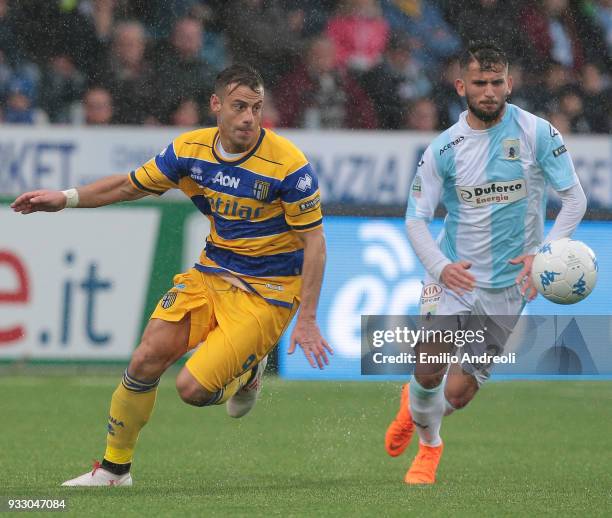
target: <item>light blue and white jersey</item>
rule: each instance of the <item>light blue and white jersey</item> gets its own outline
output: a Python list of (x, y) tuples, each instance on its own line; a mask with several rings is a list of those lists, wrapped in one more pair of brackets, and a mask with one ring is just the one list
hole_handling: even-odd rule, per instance
[(442, 252), (450, 261), (466, 260), (472, 263), (471, 272), (475, 277), (477, 286), (485, 288), (500, 288), (512, 285), (522, 265), (510, 265), (507, 260), (525, 253), (535, 253), (542, 240), (546, 203), (546, 189), (549, 184), (557, 191), (564, 191), (579, 182), (570, 156), (558, 131), (546, 121), (511, 104), (507, 104), (504, 116), (498, 124), (488, 130), (474, 130), (467, 124), (467, 112), (462, 113), (458, 122), (436, 138), (426, 150), (419, 164), (409, 195), (407, 219), (431, 220), (440, 200), (447, 209), (443, 229), (437, 240)]

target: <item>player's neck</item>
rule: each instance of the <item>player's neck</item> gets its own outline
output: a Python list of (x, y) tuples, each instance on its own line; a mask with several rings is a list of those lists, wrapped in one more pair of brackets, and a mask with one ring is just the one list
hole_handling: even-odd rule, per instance
[(237, 145), (233, 143), (225, 136), (219, 133), (219, 138), (218, 142), (222, 147), (225, 152), (231, 154), (243, 154), (247, 152), (252, 149), (257, 142), (260, 136), (261, 128), (255, 135), (251, 142), (244, 146)]
[(506, 112), (507, 104), (505, 104), (502, 110), (497, 118), (491, 121), (484, 121), (475, 116), (472, 111), (468, 109), (467, 122), (470, 127), (475, 130), (486, 130), (491, 128), (495, 126), (501, 122)]

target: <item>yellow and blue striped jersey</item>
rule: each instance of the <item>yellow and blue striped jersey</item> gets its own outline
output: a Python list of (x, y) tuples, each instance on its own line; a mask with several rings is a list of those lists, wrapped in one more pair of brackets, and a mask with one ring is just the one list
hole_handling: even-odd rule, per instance
[(211, 231), (196, 268), (202, 271), (234, 275), (249, 290), (258, 293), (271, 303), (289, 307), (300, 297), (303, 247), (297, 233), (314, 229), (322, 225), (322, 217), (317, 177), (303, 153), (289, 141), (269, 130), (262, 129), (257, 143), (247, 152), (235, 160), (229, 161), (219, 155), (217, 143), (219, 137), (218, 128), (205, 128), (183, 134), (151, 160), (129, 174), (130, 181), (137, 188), (148, 193), (160, 195), (172, 188), (179, 188), (189, 197), (202, 214), (210, 219)]

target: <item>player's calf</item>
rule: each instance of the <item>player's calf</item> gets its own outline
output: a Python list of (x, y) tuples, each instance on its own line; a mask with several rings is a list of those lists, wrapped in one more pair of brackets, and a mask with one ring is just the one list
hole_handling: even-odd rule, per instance
[(447, 403), (452, 409), (457, 410), (461, 409), (468, 405), (470, 401), (474, 398), (479, 388), (479, 382), (474, 376), (466, 372), (458, 365), (453, 365), (449, 371), (444, 388), (444, 395)]

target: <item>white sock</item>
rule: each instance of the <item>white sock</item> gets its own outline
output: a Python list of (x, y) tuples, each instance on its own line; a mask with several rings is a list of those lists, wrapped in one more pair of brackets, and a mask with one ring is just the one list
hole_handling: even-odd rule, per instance
[(437, 387), (430, 389), (423, 388), (413, 375), (413, 377), (409, 384), (409, 391), (410, 409), (413, 420), (416, 426), (421, 443), (430, 446), (438, 446), (442, 443), (441, 438), (439, 433), (443, 416), (445, 411), (444, 383), (443, 382)]

